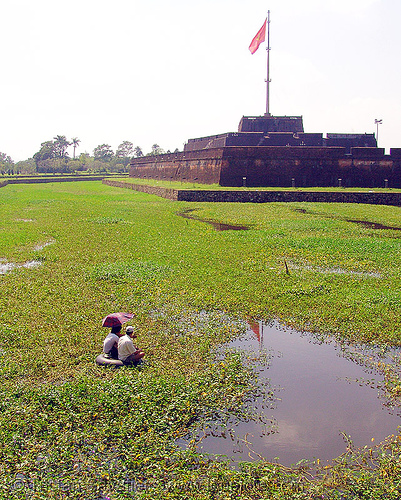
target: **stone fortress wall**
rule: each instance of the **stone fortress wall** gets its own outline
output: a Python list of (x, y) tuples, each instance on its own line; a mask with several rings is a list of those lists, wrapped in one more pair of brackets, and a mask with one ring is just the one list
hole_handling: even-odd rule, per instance
[(387, 156), (383, 148), (378, 148), (374, 134), (329, 134), (325, 137), (320, 133), (304, 133), (302, 117), (285, 117), (263, 116), (261, 117), (242, 117), (237, 132), (232, 132), (188, 140), (182, 152), (136, 158), (131, 161), (130, 170), (130, 177), (212, 184), (235, 187), (243, 186), (254, 187), (262, 186), (283, 187), (330, 187), (340, 185), (344, 187), (386, 187), (401, 188), (401, 148), (393, 148)]
[(278, 187), (331, 187), (340, 185), (344, 187), (364, 187), (373, 188), (382, 187), (401, 188), (401, 149), (390, 149), (390, 155), (385, 155), (382, 148), (352, 148), (349, 156), (344, 152), (344, 148), (336, 147), (280, 146), (259, 146), (253, 147), (230, 146), (213, 149), (198, 150), (138, 158), (133, 159), (130, 166), (130, 176), (136, 178), (165, 180), (212, 184), (236, 187), (245, 185), (249, 187), (267, 186)]

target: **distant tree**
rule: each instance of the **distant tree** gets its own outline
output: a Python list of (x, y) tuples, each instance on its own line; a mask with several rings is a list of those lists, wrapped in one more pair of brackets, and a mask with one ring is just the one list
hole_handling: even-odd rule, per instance
[(127, 171), (126, 166), (124, 163), (117, 162), (113, 162), (113, 161), (109, 163), (108, 171), (111, 172), (117, 172), (121, 173)]
[(108, 169), (107, 170), (108, 165), (106, 162), (99, 160), (94, 159), (92, 163), (91, 164), (90, 169), (88, 169), (88, 171), (93, 172), (103, 173), (107, 173)]
[(136, 146), (134, 149), (134, 153), (135, 157), (140, 157), (144, 156), (142, 150), (139, 146)]
[(20, 172), (22, 174), (32, 174), (36, 173), (36, 166), (35, 162), (33, 158), (29, 158), (29, 159), (17, 162), (15, 165), (16, 170)]
[(76, 150), (76, 149), (79, 145), (81, 141), (77, 138), (75, 137), (71, 139), (71, 143), (70, 143), (73, 147), (73, 157), (75, 160)]
[(4, 153), (0, 152), (0, 171), (3, 171), (1, 172), (8, 170), (13, 169), (14, 165), (14, 161), (12, 160), (10, 156), (9, 156)]
[(86, 170), (91, 166), (89, 165), (93, 162), (93, 158), (86, 152), (80, 154), (78, 160), (80, 164), (80, 169), (82, 170)]
[(93, 151), (95, 160), (99, 160), (109, 162), (114, 155), (114, 153), (110, 145), (106, 144), (104, 144), (97, 146)]
[(92, 165), (95, 159), (86, 152), (82, 153), (74, 159), (72, 158), (67, 160), (66, 163), (66, 167), (68, 172), (85, 171), (90, 170)]
[(33, 155), (33, 159), (34, 159), (37, 166), (38, 166), (39, 162), (42, 161), (50, 159), (55, 158), (55, 150), (53, 141), (46, 141), (42, 143), (41, 142), (41, 147), (39, 151)]
[(53, 141), (46, 141), (42, 143), (39, 151), (33, 155), (33, 159), (35, 162), (37, 172), (68, 172), (68, 167), (67, 163), (68, 157), (66, 150), (70, 144), (64, 136), (56, 136)]
[(177, 147), (174, 151), (174, 153), (179, 153), (179, 149)]
[(118, 147), (116, 151), (115, 156), (119, 158), (125, 158), (133, 156), (134, 149), (133, 144), (133, 143), (129, 141), (123, 141)]
[(164, 153), (164, 150), (157, 144), (153, 144), (152, 146), (151, 155), (159, 155)]
[(55, 157), (62, 158), (66, 158), (68, 157), (67, 148), (72, 144), (65, 138), (67, 137), (63, 136), (58, 135), (52, 139), (54, 139), (54, 149)]

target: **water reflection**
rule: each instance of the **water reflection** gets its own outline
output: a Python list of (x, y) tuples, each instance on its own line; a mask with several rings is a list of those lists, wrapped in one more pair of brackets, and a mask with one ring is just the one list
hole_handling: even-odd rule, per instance
[[(255, 422), (238, 423), (234, 435), (241, 438), (224, 439), (206, 434), (198, 445), (199, 451), (222, 454), (239, 459), (256, 459), (260, 456), (273, 461), (277, 456), (284, 465), (294, 464), (302, 459), (313, 459), (330, 460), (345, 452), (347, 448), (341, 433), (349, 435), (357, 447), (371, 444), (372, 439), (378, 442), (397, 431), (397, 426), (401, 424), (401, 419), (398, 411), (390, 412), (378, 396), (377, 384), (381, 376), (374, 372), (372, 361), (366, 365), (360, 360), (367, 355), (361, 347), (345, 349), (333, 342), (325, 343), (309, 335), (283, 328), (277, 323), (268, 324), (252, 323), (244, 337), (229, 344), (225, 348), (235, 348), (254, 354), (250, 357), (261, 378), (269, 379), (271, 387), (278, 389), (275, 408), (261, 408), (265, 418), (275, 424), (267, 428)], [(386, 359), (391, 353), (378, 349), (370, 348), (369, 358)], [(269, 366), (258, 362), (258, 353), (267, 354), (271, 355)], [(362, 380), (368, 377), (370, 384), (364, 384)]]
[(16, 268), (25, 268), (30, 269), (38, 267), (42, 265), (42, 261), (32, 260), (26, 262), (22, 264), (20, 264), (9, 262), (0, 261), (0, 275), (5, 274), (11, 271)]
[(289, 262), (289, 266), (290, 270), (294, 269), (297, 270), (305, 270), (325, 274), (341, 274), (360, 277), (365, 278), (382, 278), (383, 275), (380, 273), (371, 271), (371, 272), (354, 271), (340, 268), (339, 267), (333, 268), (325, 268), (318, 266), (314, 266), (306, 264), (304, 265), (300, 265), (295, 263)]
[(331, 214), (327, 214), (320, 212), (315, 212), (308, 210), (299, 208), (295, 208), (294, 211), (305, 214), (316, 215), (325, 218), (327, 218), (349, 222), (364, 226), (365, 227), (370, 229), (381, 230), (379, 229), (388, 230), (401, 231), (401, 227), (383, 225), (383, 224), (375, 222), (354, 219), (350, 219), (338, 216)]
[(197, 221), (206, 223), (212, 226), (215, 230), (219, 231), (232, 230), (248, 230), (249, 227), (241, 225), (233, 225), (219, 222), (207, 219), (202, 218), (191, 213), (197, 209), (188, 209), (182, 212), (176, 214), (187, 219), (197, 220)]
[(37, 244), (34, 248), (35, 251), (40, 251), (44, 249), (46, 247), (55, 243), (55, 241), (53, 240), (51, 240), (41, 244)]

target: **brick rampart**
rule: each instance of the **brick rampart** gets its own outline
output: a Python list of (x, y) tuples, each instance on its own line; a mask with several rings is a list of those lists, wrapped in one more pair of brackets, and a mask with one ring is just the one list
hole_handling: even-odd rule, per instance
[(364, 187), (373, 188), (384, 187), (401, 188), (401, 157), (395, 149), (392, 155), (385, 155), (382, 148), (353, 148), (353, 154), (345, 154), (345, 147), (275, 146), (226, 146), (221, 148), (186, 151), (177, 153), (137, 158), (131, 160), (130, 177), (191, 182), (209, 184), (216, 183), (222, 186), (238, 187), (244, 185), (251, 187), (265, 186), (280, 187), (325, 187), (338, 186), (340, 182), (343, 187)]
[(287, 202), (311, 202), (334, 203), (357, 203), (368, 204), (401, 206), (401, 193), (345, 192), (337, 191), (333, 192), (295, 191), (247, 191), (199, 190), (179, 190), (162, 188), (112, 180), (104, 179), (103, 184), (115, 187), (130, 189), (155, 195), (175, 201), (200, 202), (221, 202), (254, 203)]
[(208, 184), (219, 184), (222, 159), (223, 149), (209, 149), (205, 150), (190, 152), (183, 152), (153, 156), (148, 156), (132, 159), (130, 169), (130, 176), (136, 178), (149, 178), (161, 180), (181, 181), (190, 182), (198, 182)]
[(233, 187), (245, 184), (249, 187), (265, 186), (282, 187), (288, 187), (292, 185), (292, 178), (297, 186), (334, 186), (338, 182), (339, 160), (344, 157), (344, 148), (304, 147), (289, 147), (273, 146), (271, 147), (228, 147), (224, 149), (220, 181), (220, 185)]

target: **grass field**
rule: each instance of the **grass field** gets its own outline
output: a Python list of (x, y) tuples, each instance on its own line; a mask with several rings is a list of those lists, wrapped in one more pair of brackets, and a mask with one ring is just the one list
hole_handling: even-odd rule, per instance
[[(138, 192), (105, 186), (97, 182), (27, 185), (9, 185), (0, 189), (0, 314), (1, 395), (0, 406), (0, 498), (154, 499), (159, 498), (229, 499), (399, 498), (401, 487), (400, 436), (390, 436), (386, 442), (359, 451), (352, 448), (326, 468), (298, 466), (290, 469), (273, 462), (244, 463), (237, 471), (224, 462), (197, 455), (195, 445), (184, 450), (175, 446), (175, 440), (212, 421), (224, 426), (229, 420), (249, 418), (249, 401), (263, 390), (254, 375), (242, 364), (239, 355), (229, 354), (217, 362), (212, 349), (243, 331), (245, 320), (276, 318), (288, 325), (347, 341), (401, 345), (401, 293), (400, 289), (401, 207), (336, 204), (250, 204), (173, 202)], [(93, 360), (100, 351), (105, 331), (101, 326), (102, 317), (114, 311), (134, 311), (139, 344), (147, 353), (147, 363), (143, 367), (109, 370), (96, 367)], [(201, 218), (250, 227), (248, 231), (215, 231), (210, 225), (176, 215), (189, 207)], [(381, 366), (389, 397), (396, 403), (401, 396), (401, 387), (396, 364)], [(395, 229), (374, 229), (372, 222)]]

